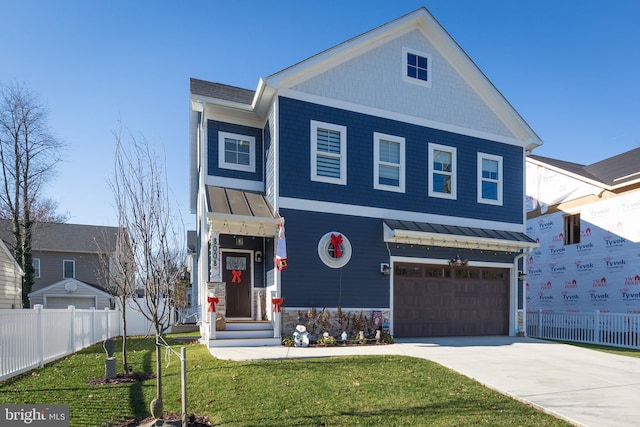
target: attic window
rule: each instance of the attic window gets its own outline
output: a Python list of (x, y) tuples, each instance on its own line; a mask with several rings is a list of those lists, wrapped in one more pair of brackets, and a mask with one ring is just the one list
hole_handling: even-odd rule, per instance
[(417, 84), (428, 87), (431, 87), (431, 77), (432, 59), (430, 54), (412, 50), (408, 48), (403, 48), (403, 80), (407, 82)]

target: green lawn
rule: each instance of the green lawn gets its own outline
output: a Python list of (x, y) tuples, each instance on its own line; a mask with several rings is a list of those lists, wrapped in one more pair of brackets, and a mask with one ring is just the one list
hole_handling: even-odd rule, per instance
[[(187, 344), (188, 394), (188, 412), (207, 416), (214, 426), (352, 426), (565, 426), (569, 424), (489, 389), (467, 378), (428, 360), (397, 356), (369, 356), (267, 361), (234, 362), (216, 360), (201, 344)], [(103, 385), (87, 385), (89, 378), (104, 376), (105, 352), (99, 344), (30, 373), (0, 383), (0, 403), (70, 404), (70, 426), (109, 426), (133, 418), (142, 419), (149, 416), (149, 403), (155, 396), (155, 379), (133, 384)], [(164, 411), (180, 413), (180, 360), (175, 354), (166, 360), (163, 352)], [(135, 371), (153, 372), (155, 368), (153, 338), (130, 339), (129, 358)], [(181, 344), (172, 347), (179, 352)]]

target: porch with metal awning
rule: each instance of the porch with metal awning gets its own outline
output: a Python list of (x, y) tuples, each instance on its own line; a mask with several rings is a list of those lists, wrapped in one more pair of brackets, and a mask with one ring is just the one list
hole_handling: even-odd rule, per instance
[(539, 244), (525, 233), (490, 229), (429, 223), (409, 221), (384, 219), (383, 223), (384, 241), (389, 242), (407, 244), (437, 246), (450, 248), (492, 250), (510, 252), (517, 252), (524, 249), (539, 247)]
[(206, 189), (207, 211), (207, 220), (214, 231), (228, 234), (249, 236), (272, 237), (278, 235), (278, 225), (282, 222), (282, 218), (275, 212), (263, 195), (259, 193), (207, 185)]

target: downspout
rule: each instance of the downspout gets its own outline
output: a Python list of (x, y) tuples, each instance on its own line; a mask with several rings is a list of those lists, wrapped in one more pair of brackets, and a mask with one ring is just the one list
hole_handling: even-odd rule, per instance
[[(524, 258), (524, 256), (530, 254), (533, 248), (529, 247), (523, 249), (521, 253), (520, 253), (514, 257), (514, 269), (516, 281), (520, 282), (519, 273), (519, 261)], [(526, 287), (523, 282), (522, 293), (522, 303), (523, 323), (524, 333), (526, 337)], [(518, 303), (516, 294), (516, 324), (517, 322), (517, 303)], [(523, 270), (524, 272), (525, 263), (523, 263)]]

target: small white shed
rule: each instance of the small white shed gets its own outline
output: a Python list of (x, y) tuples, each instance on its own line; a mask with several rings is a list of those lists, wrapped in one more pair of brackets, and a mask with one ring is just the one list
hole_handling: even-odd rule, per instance
[(107, 292), (96, 286), (91, 285), (73, 278), (69, 278), (40, 289), (29, 294), (30, 303), (32, 307), (36, 304), (42, 304), (44, 308), (66, 308), (71, 305), (79, 309), (88, 309), (92, 307), (97, 309), (112, 308), (112, 296)]

